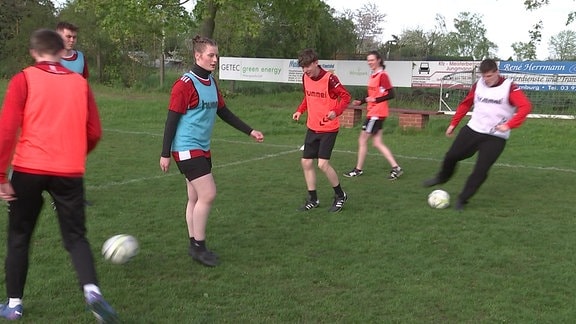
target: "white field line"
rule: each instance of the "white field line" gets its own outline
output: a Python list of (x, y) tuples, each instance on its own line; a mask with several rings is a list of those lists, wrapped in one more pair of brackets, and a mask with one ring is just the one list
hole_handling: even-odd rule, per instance
[[(234, 161), (234, 162), (222, 164), (215, 164), (212, 168), (220, 168), (232, 166), (269, 159), (292, 153), (300, 152), (299, 147), (302, 145), (288, 145), (278, 144), (258, 143), (250, 141), (240, 141), (220, 139), (214, 139), (211, 141), (236, 144), (253, 145), (262, 145), (270, 147), (293, 148), (293, 149), (272, 154), (267, 154), (250, 159)], [(106, 189), (112, 187), (119, 186), (146, 181), (160, 179), (169, 176), (181, 175), (180, 173), (172, 172), (174, 173), (153, 176), (129, 179), (124, 181), (112, 182), (100, 185), (89, 185), (85, 187), (90, 190)], [(555, 167), (549, 167), (531, 166), (502, 163), (496, 163), (494, 166), (510, 168), (519, 168), (544, 171), (551, 171), (571, 173), (576, 173), (576, 169), (561, 168)], [(144, 135), (159, 137), (163, 135), (147, 132), (126, 131), (113, 129), (105, 129), (105, 131), (127, 134)], [(440, 162), (442, 159), (399, 155), (395, 157), (414, 160)], [(357, 151), (341, 150), (335, 150), (332, 152), (357, 155)], [(462, 163), (474, 164), (474, 161), (463, 161)], [(377, 153), (368, 153), (368, 155), (380, 155)], [(176, 167), (172, 163), (172, 168)]]

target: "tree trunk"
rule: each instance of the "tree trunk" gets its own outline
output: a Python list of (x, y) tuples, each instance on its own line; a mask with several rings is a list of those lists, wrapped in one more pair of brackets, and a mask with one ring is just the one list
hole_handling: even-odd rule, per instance
[(205, 12), (203, 16), (204, 18), (201, 24), (200, 32), (202, 36), (209, 37), (207, 38), (212, 38), (214, 33), (215, 25), (215, 20), (216, 16), (219, 6), (216, 2), (216, 0), (206, 0), (206, 7)]

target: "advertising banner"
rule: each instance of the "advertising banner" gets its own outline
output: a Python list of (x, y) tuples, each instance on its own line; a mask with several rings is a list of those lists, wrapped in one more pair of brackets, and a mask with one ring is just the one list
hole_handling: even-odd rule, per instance
[[(476, 71), (481, 61), (390, 61), (385, 63), (387, 71), (394, 87), (457, 88), (468, 88), (480, 75), (471, 71)], [(534, 61), (520, 62), (502, 61), (498, 62), (500, 71), (505, 77), (510, 78), (524, 90), (539, 91), (576, 91), (576, 62), (554, 61)], [(273, 59), (220, 57), (219, 78), (223, 80), (255, 81), (289, 83), (302, 83), (302, 71), (296, 59)], [(366, 61), (327, 60), (320, 60), (319, 64), (326, 70), (336, 74), (344, 86), (366, 86), (371, 72)]]

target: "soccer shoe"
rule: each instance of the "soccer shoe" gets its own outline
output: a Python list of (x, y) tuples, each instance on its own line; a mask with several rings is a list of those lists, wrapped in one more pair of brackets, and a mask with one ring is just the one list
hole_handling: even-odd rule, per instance
[(87, 307), (94, 315), (97, 319), (99, 323), (108, 324), (119, 323), (119, 319), (117, 314), (113, 308), (106, 302), (100, 294), (93, 292), (86, 298)]
[(392, 168), (388, 177), (389, 180), (395, 180), (399, 178), (403, 173), (403, 169), (401, 167), (397, 166), (397, 167)]
[(458, 199), (455, 204), (454, 208), (455, 210), (460, 212), (464, 211), (464, 208), (467, 203), (466, 201), (461, 201), (463, 200)]
[(219, 261), (218, 255), (207, 249), (203, 251), (201, 251), (196, 248), (192, 246), (190, 246), (189, 251), (189, 255), (196, 261), (206, 266), (210, 267), (214, 267), (218, 265), (218, 261)]
[(355, 177), (359, 176), (363, 174), (363, 171), (356, 168), (355, 168), (350, 171), (343, 174), (346, 177)]
[(5, 303), (7, 304), (0, 304), (0, 317), (9, 320), (17, 320), (21, 318), (23, 314), (23, 307), (21, 304), (11, 308), (8, 306), (8, 302)]
[(436, 176), (436, 177), (426, 180), (422, 183), (423, 187), (429, 187), (434, 186), (440, 184), (442, 184), (446, 182), (446, 180), (443, 180)]
[(306, 211), (310, 210), (319, 206), (319, 200), (311, 200), (307, 199), (304, 205), (303, 205), (297, 210), (302, 211)]
[(344, 205), (344, 204), (347, 200), (347, 195), (348, 194), (344, 193), (344, 196), (341, 197), (335, 196), (334, 201), (330, 209), (329, 208), (329, 212), (337, 212), (341, 211)]

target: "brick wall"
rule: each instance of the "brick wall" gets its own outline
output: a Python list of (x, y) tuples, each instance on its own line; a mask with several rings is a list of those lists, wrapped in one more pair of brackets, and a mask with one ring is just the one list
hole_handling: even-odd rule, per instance
[(402, 129), (411, 128), (421, 129), (425, 128), (425, 127), (429, 120), (429, 115), (406, 113), (400, 113), (399, 116), (399, 125)]
[[(399, 125), (402, 129), (413, 128), (417, 129), (421, 129), (425, 128), (429, 120), (429, 112), (415, 113), (405, 113), (401, 111), (404, 109), (395, 109), (400, 111), (394, 111), (394, 108), (391, 108), (391, 113), (397, 113), (399, 118)], [(341, 127), (351, 128), (362, 123), (363, 121), (363, 114), (364, 110), (360, 107), (349, 106), (340, 117), (340, 121)]]
[(360, 108), (350, 108), (350, 107), (346, 109), (345, 110), (342, 115), (339, 116), (340, 122), (341, 127), (350, 128), (351, 128), (359, 124), (363, 121), (363, 110)]

